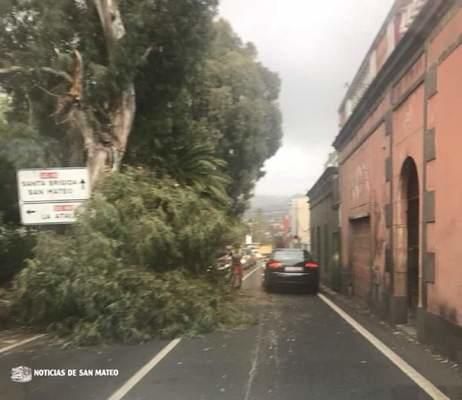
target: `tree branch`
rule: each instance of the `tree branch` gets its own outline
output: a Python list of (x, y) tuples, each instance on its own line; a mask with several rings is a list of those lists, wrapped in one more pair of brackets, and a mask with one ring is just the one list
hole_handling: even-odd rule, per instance
[(0, 68), (0, 75), (10, 75), (16, 73), (30, 73), (38, 70), (64, 79), (70, 83), (74, 82), (73, 81), (70, 75), (63, 71), (57, 70), (49, 67), (31, 68), (26, 68), (19, 66), (13, 66), (5, 68)]
[(117, 0), (93, 0), (96, 7), (105, 38), (106, 42), (106, 47), (109, 55), (112, 56), (114, 48), (114, 44), (123, 37), (126, 33), (125, 27), (121, 16)]
[(25, 72), (25, 68), (17, 66), (13, 66), (13, 67), (4, 68), (0, 68), (0, 75), (5, 75), (12, 74), (18, 72)]
[(47, 94), (56, 98), (60, 98), (62, 96), (54, 93), (53, 93), (39, 85), (37, 85), (35, 86), (39, 88), (39, 89), (43, 91)]
[(145, 63), (152, 52), (154, 47), (153, 44), (146, 49), (141, 58), (141, 63)]
[(46, 72), (53, 75), (60, 77), (66, 80), (70, 83), (74, 82), (73, 81), (72, 78), (69, 74), (64, 71), (56, 70), (52, 68), (48, 67), (43, 67), (39, 68), (41, 71)]

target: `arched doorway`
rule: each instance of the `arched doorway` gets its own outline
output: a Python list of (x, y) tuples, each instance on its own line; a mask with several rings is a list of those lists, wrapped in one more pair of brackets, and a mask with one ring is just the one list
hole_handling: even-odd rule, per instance
[(406, 211), (403, 220), (406, 226), (406, 235), (405, 235), (407, 255), (406, 264), (406, 293), (408, 312), (408, 322), (412, 322), (416, 317), (419, 300), (419, 243), (420, 231), (419, 227), (420, 215), (420, 193), (417, 166), (412, 158), (407, 158), (403, 165), (401, 174), (403, 211)]

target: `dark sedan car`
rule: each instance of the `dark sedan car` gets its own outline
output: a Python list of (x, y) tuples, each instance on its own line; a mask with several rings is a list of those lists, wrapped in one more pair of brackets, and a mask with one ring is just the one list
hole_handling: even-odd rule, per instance
[(269, 291), (277, 286), (287, 286), (299, 287), (308, 290), (313, 293), (317, 293), (319, 289), (319, 279), (320, 281), (319, 264), (313, 258), (309, 252), (299, 249), (276, 249), (271, 255), (265, 266), (264, 275), (264, 288)]

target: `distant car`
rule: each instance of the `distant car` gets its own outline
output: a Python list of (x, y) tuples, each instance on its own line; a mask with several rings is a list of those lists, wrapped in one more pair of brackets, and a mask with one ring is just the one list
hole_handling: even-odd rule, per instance
[(276, 249), (271, 255), (265, 266), (264, 275), (264, 286), (265, 290), (270, 291), (277, 286), (298, 287), (308, 290), (315, 294), (319, 291), (320, 274), (319, 269), (319, 263), (314, 260), (312, 256), (308, 251), (299, 249), (286, 249)]
[(250, 249), (244, 249), (242, 258), (241, 259), (241, 263), (244, 269), (248, 269), (253, 267), (256, 266), (257, 262), (257, 258), (253, 251)]
[(216, 264), (218, 269), (226, 269), (230, 267), (232, 262), (232, 258), (230, 254), (228, 253), (222, 255), (218, 258)]
[(253, 250), (253, 253), (254, 255), (257, 260), (257, 261), (263, 259), (263, 255), (257, 250)]

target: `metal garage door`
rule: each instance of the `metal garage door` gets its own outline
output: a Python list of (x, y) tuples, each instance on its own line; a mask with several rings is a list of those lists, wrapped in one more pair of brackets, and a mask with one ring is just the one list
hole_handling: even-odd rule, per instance
[(369, 294), (371, 279), (370, 267), (371, 257), (371, 239), (370, 218), (363, 218), (357, 220), (351, 221), (351, 228), (352, 236), (350, 257), (352, 268), (353, 288), (355, 296), (357, 296), (365, 300), (367, 300)]

